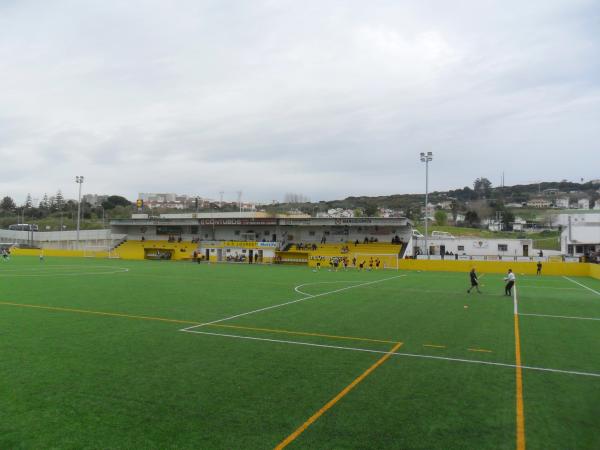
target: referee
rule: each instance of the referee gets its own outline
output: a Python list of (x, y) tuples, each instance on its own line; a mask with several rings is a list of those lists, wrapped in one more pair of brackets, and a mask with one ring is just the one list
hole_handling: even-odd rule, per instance
[(507, 275), (504, 279), (506, 283), (505, 288), (505, 295), (507, 296), (511, 296), (512, 294), (512, 289), (515, 283), (516, 279), (514, 274), (511, 269), (509, 269)]

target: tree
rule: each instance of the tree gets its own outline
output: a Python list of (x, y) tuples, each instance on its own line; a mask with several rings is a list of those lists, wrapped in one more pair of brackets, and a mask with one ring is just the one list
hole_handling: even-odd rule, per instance
[(126, 207), (131, 205), (131, 202), (125, 198), (121, 196), (117, 196), (115, 195), (113, 196), (109, 196), (106, 200), (102, 202), (102, 207), (106, 209), (106, 210), (110, 209), (114, 209), (115, 207), (120, 206)]
[(39, 208), (42, 209), (49, 209), (50, 206), (47, 194), (45, 192), (44, 195), (42, 199), (39, 204)]
[(446, 225), (447, 223), (447, 214), (445, 211), (441, 210), (437, 210), (434, 215), (436, 224), (442, 226)]
[(61, 191), (62, 190), (58, 190), (55, 196), (55, 206), (56, 210), (61, 211), (62, 211), (65, 202), (64, 197)]
[(368, 217), (374, 217), (377, 215), (378, 209), (376, 205), (368, 205), (364, 208), (365, 216)]
[(465, 221), (469, 226), (473, 227), (477, 227), (480, 223), (480, 219), (476, 211), (469, 210), (465, 215)]
[(482, 177), (474, 180), (474, 190), (477, 194), (479, 198), (485, 198), (490, 197), (492, 184), (487, 178)]
[(24, 207), (27, 208), (32, 208), (33, 206), (32, 198), (30, 193), (28, 193), (25, 202)]
[(16, 205), (14, 201), (11, 197), (7, 196), (5, 196), (0, 202), (0, 209), (3, 211), (9, 212), (10, 211), (14, 211), (16, 207)]

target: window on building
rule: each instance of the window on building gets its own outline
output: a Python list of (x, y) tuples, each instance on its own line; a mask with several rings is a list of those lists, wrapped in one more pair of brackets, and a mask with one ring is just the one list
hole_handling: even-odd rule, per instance
[(502, 251), (504, 252), (508, 251), (508, 245), (506, 244), (498, 244), (498, 251)]
[(314, 231), (309, 231), (309, 236), (315, 236), (316, 234), (316, 232)]
[(234, 233), (237, 237), (238, 236), (240, 235), (240, 230), (235, 230)]
[(584, 253), (584, 249), (582, 245), (576, 245), (576, 253)]
[(270, 231), (269, 230), (265, 230), (264, 233), (265, 236), (269, 236), (270, 235)]
[(191, 234), (197, 234), (198, 232), (199, 227), (196, 225), (192, 226), (191, 227)]
[(458, 251), (464, 251), (464, 245), (458, 245), (457, 248)]

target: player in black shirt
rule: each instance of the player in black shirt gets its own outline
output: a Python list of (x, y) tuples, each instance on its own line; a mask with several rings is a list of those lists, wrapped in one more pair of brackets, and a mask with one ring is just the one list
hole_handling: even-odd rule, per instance
[(478, 277), (474, 268), (469, 272), (470, 278), (471, 286), (467, 291), (467, 293), (470, 293), (473, 288), (475, 288), (479, 294), (480, 293), (482, 292), (479, 290), (479, 286)]

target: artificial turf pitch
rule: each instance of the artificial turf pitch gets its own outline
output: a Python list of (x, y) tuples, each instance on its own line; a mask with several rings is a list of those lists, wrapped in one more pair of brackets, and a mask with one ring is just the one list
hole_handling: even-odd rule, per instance
[[(504, 296), (501, 275), (485, 275), (481, 294), (467, 294), (468, 274), (389, 271), (314, 272), (305, 267), (226, 265), (111, 260), (14, 257), (0, 266), (0, 449), (87, 448), (269, 449), (288, 442), (288, 448), (511, 449), (523, 444), (532, 449), (600, 449), (600, 280), (585, 278), (517, 276), (519, 339), (522, 369), (515, 368), (516, 354), (514, 299)], [(517, 418), (519, 411), (519, 385), (522, 389), (522, 420)]]

